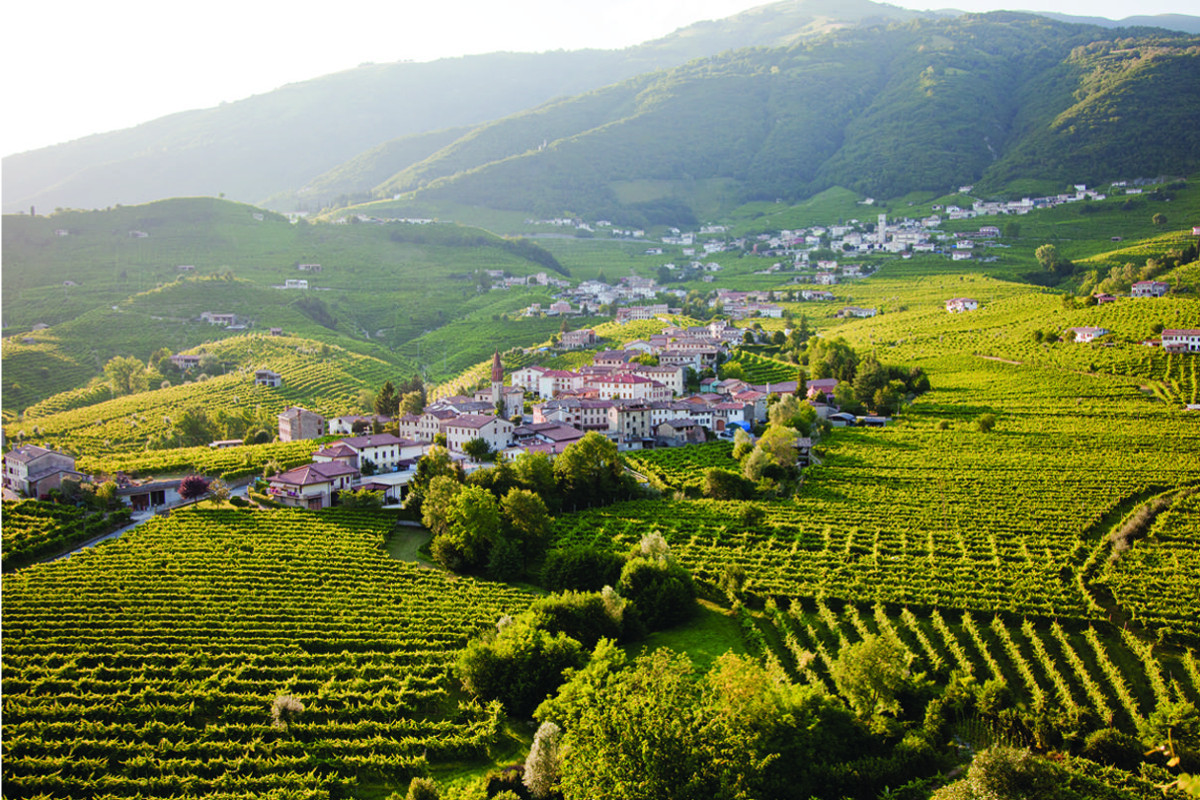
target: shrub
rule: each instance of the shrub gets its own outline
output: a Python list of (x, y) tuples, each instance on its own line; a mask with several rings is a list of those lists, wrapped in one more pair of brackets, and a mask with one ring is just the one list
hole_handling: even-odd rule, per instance
[(616, 553), (590, 546), (580, 545), (551, 551), (547, 555), (543, 566), (541, 580), (544, 587), (552, 591), (574, 590), (581, 591), (598, 591), (605, 586), (615, 585), (619, 579), (625, 559)]
[(670, 627), (689, 618), (695, 611), (696, 588), (687, 570), (667, 559), (639, 558), (631, 558), (622, 570), (617, 587), (618, 592), (633, 603), (643, 624), (651, 631)]
[(506, 625), (495, 635), (487, 639), (472, 640), (458, 656), (455, 670), (465, 689), (486, 700), (499, 700), (512, 715), (528, 716), (545, 697), (559, 686), (565, 669), (582, 667), (588, 660), (579, 642), (562, 634), (552, 634), (534, 627), (521, 619)]
[(532, 624), (551, 633), (562, 633), (578, 641), (590, 649), (600, 638), (621, 639), (625, 604), (618, 594), (606, 587), (609, 597), (600, 592), (583, 593), (570, 591), (539, 599), (531, 607)]

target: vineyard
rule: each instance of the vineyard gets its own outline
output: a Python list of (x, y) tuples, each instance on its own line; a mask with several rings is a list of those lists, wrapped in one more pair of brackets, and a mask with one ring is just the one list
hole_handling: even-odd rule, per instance
[(146, 477), (185, 473), (203, 474), (233, 480), (262, 472), (263, 465), (274, 460), (284, 470), (310, 462), (313, 453), (319, 446), (311, 439), (296, 442), (260, 444), (228, 448), (214, 448), (206, 446), (147, 451), (99, 456), (83, 456), (77, 460), (77, 467), (88, 474), (112, 475), (121, 470), (132, 477)]
[(101, 535), (121, 526), (129, 521), (130, 513), (126, 508), (109, 515), (99, 511), (90, 513), (76, 507), (56, 505), (35, 500), (27, 500), (18, 502), (5, 501), (3, 505), (2, 559), (4, 572), (25, 566), (39, 559)]
[[(783, 666), (796, 680), (821, 686), (831, 693), (839, 692), (829, 667), (846, 645), (871, 637), (884, 637), (898, 644), (912, 672), (922, 672), (944, 684), (954, 671), (980, 682), (996, 681), (1008, 688), (1020, 706), (1038, 713), (1060, 713), (1075, 726), (1086, 723), (1089, 728), (1114, 727), (1133, 732), (1157, 706), (1200, 701), (1200, 672), (1195, 652), (1186, 649), (1176, 656), (1158, 652), (1129, 635), (1105, 625), (1065, 625), (1060, 622), (935, 608), (920, 612), (883, 605), (834, 604), (820, 599), (795, 599), (777, 604), (772, 600), (753, 621), (759, 652)], [(1043, 745), (1032, 736), (1026, 745)]]
[[(445, 668), (469, 634), (528, 604), (528, 595), (500, 584), (460, 579), (388, 558), (381, 548), (390, 520), (374, 515), (199, 511), (149, 523), (114, 542), (50, 567), (35, 567), (5, 578), (3, 677), (4, 793), (8, 798), (93, 796), (143, 798), (189, 796), (327, 798), (375, 787), (399, 788), (435, 763), (475, 757), (484, 752), (500, 726), (499, 709), (460, 701)], [(304, 708), (287, 727), (272, 726), (272, 703), (284, 695), (296, 697)]]
[(740, 465), (732, 456), (732, 442), (718, 441), (684, 447), (637, 451), (631, 451), (625, 455), (626, 462), (633, 469), (651, 479), (664, 488), (681, 489), (688, 484), (699, 484), (706, 469), (714, 468), (739, 471)]
[(1197, 522), (1200, 518), (1200, 493), (1180, 496), (1167, 511), (1159, 516), (1149, 535), (1106, 564), (1100, 582), (1112, 590), (1118, 605), (1130, 612), (1133, 620), (1150, 628), (1165, 638), (1182, 636), (1200, 641), (1200, 617), (1196, 613), (1200, 606), (1200, 539), (1197, 535)]
[[(22, 420), (9, 423), (5, 433), (34, 443), (61, 447), (80, 455), (102, 455), (143, 451), (149, 439), (169, 433), (181, 413), (190, 406), (203, 407), (211, 418), (236, 415), (257, 417), (274, 427), (276, 415), (290, 405), (299, 405), (329, 416), (358, 410), (358, 393), (365, 389), (374, 392), (387, 380), (400, 378), (397, 368), (383, 361), (335, 347), (301, 339), (249, 335), (226, 340), (206, 348), (219, 359), (237, 365), (233, 371), (201, 381), (112, 399), (90, 406), (35, 417), (36, 406)], [(254, 385), (254, 370), (267, 367), (283, 375), (283, 385), (277, 389)], [(41, 405), (48, 411), (53, 408), (53, 397)]]
[[(633, 545), (645, 531), (659, 529), (695, 573), (715, 582), (727, 565), (742, 565), (755, 593), (785, 597), (822, 596), (857, 602), (883, 602), (1094, 619), (1100, 612), (1079, 579), (1084, 564), (1128, 507), (1163, 489), (1196, 482), (1200, 469), (1200, 427), (1128, 384), (1109, 377), (1061, 374), (965, 357), (939, 361), (935, 390), (917, 400), (901, 420), (883, 429), (840, 429), (821, 442), (826, 451), (821, 465), (810, 469), (803, 488), (791, 502), (762, 502), (763, 519), (745, 526), (740, 503), (711, 501), (638, 501), (562, 517), (558, 523), (562, 542), (614, 542), (620, 549)], [(673, 466), (674, 451), (634, 456), (669, 484), (708, 464), (708, 449), (694, 449), (698, 463)], [(1000, 413), (995, 432), (975, 431), (972, 416), (991, 409)], [(959, 396), (986, 399), (986, 405), (956, 401)], [(1195, 522), (1180, 522), (1195, 534)]]
[(753, 385), (774, 384), (786, 382), (793, 382), (798, 380), (798, 366), (756, 354), (746, 350), (737, 350), (730, 356), (730, 360), (741, 364), (745, 373), (745, 381)]

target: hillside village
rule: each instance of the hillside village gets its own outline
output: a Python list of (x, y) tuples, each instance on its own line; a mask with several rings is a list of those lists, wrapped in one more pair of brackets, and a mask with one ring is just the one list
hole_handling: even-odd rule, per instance
[[(505, 375), (498, 351), (493, 358), (489, 386), (469, 396), (444, 396), (427, 405), (421, 414), (407, 414), (394, 419), (380, 415), (339, 417), (328, 421), (305, 409), (291, 408), (280, 414), (280, 439), (315, 438), (329, 433), (362, 432), (327, 444), (313, 453), (313, 462), (270, 478), (270, 496), (281, 503), (312, 508), (328, 507), (338, 491), (361, 489), (382, 492), (388, 502), (404, 500), (404, 487), (414, 478), (418, 459), (440, 444), (469, 471), (493, 459), (511, 460), (524, 453), (539, 453), (553, 458), (592, 431), (607, 437), (622, 451), (703, 443), (714, 437), (732, 438), (734, 429), (748, 432), (767, 419), (768, 400), (774, 395), (798, 393), (797, 380), (758, 385), (737, 379), (717, 380), (713, 370), (743, 338), (743, 332), (722, 319), (708, 325), (685, 328), (667, 324), (659, 334), (626, 343), (622, 350), (598, 350), (591, 363), (574, 370), (527, 366)], [(837, 379), (808, 380), (802, 390), (821, 416), (840, 426), (857, 420), (826, 403), (838, 383)], [(563, 334), (565, 347), (595, 345), (595, 331), (588, 329)], [(812, 444), (809, 437), (796, 438), (796, 459), (804, 463)]]

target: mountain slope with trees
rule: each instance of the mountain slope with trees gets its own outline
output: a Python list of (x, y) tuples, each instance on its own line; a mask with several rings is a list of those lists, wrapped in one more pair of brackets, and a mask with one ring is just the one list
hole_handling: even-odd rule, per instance
[(864, 0), (835, 6), (823, 0), (788, 0), (721, 20), (690, 26), (655, 41), (627, 49), (485, 54), (420, 63), (367, 64), (212, 108), (176, 113), (129, 129), (105, 133), (3, 158), (3, 208), (8, 213), (39, 207), (99, 208), (118, 203), (139, 203), (174, 196), (222, 194), (255, 204), (282, 193), (296, 192), (327, 171), (395, 139), (494, 120), (543, 103), (729, 49), (753, 46), (778, 46), (800, 37), (865, 20), (913, 18), (917, 13)]
[[(716, 179), (735, 182), (731, 204), (753, 200), (799, 200), (833, 186), (844, 186), (866, 195), (891, 198), (919, 190), (945, 191), (960, 184), (979, 183), (994, 192), (1019, 179), (1093, 183), (1108, 179), (1190, 171), (1200, 162), (1194, 111), (1200, 104), (1200, 41), (1196, 37), (1055, 23), (1033, 15), (1001, 13), (844, 30), (785, 48), (740, 50), (635, 79), (484, 126), (378, 187), (379, 197), (409, 189), (413, 200), (519, 210), (545, 216), (576, 214), (635, 224), (690, 223), (687, 195), (693, 182)], [(626, 181), (671, 181), (660, 200), (671, 208), (665, 218), (622, 198)]]

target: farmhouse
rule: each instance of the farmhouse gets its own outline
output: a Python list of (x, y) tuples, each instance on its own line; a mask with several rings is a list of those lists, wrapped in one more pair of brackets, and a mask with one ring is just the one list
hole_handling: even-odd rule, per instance
[(64, 478), (79, 480), (85, 476), (75, 470), (74, 458), (62, 453), (33, 445), (14, 448), (3, 456), (3, 485), (14, 492), (35, 498), (41, 497), (52, 489), (60, 487)]
[(1143, 298), (1160, 297), (1165, 296), (1170, 287), (1168, 283), (1150, 280), (1137, 282), (1133, 284), (1131, 290), (1131, 296), (1135, 298)]
[(362, 470), (371, 471), (368, 464), (377, 472), (393, 472), (421, 457), (427, 448), (427, 443), (400, 438), (394, 435), (385, 433), (343, 438), (312, 454), (314, 462), (327, 462), (338, 461)]
[(307, 290), (309, 287), (307, 279), (286, 279), (284, 285), (284, 289), (294, 289)]
[(187, 370), (198, 366), (202, 358), (200, 355), (184, 354), (176, 354), (169, 357), (170, 362), (181, 370)]
[(945, 306), (947, 311), (951, 313), (956, 313), (975, 310), (978, 308), (978, 301), (968, 298), (954, 298), (946, 301)]
[(1102, 336), (1106, 335), (1111, 332), (1107, 329), (1099, 327), (1077, 327), (1069, 328), (1067, 332), (1073, 332), (1075, 341), (1081, 343), (1089, 343)]
[(282, 376), (278, 373), (268, 369), (261, 369), (255, 372), (255, 385), (271, 388), (277, 388), (282, 386)]
[(272, 499), (282, 504), (300, 508), (319, 509), (328, 507), (332, 504), (335, 493), (350, 489), (360, 475), (359, 469), (340, 462), (324, 462), (305, 465), (270, 478), (268, 491)]
[(501, 451), (509, 446), (515, 426), (508, 420), (493, 416), (468, 414), (444, 421), (441, 427), (446, 436), (448, 449), (454, 452), (463, 452), (463, 445), (476, 438), (484, 440), (492, 451)]
[(236, 321), (236, 315), (227, 313), (219, 313), (205, 311), (200, 316), (201, 320), (214, 325), (229, 326), (234, 325)]
[(1162, 348), (1168, 352), (1200, 352), (1200, 329), (1163, 329), (1162, 334)]
[(325, 435), (326, 430), (324, 416), (299, 407), (290, 407), (278, 415), (278, 434), (280, 442), (289, 442), (315, 438)]
[(566, 332), (561, 337), (559, 345), (561, 349), (577, 349), (587, 347), (596, 343), (596, 335), (594, 329), (589, 328)]
[(845, 307), (839, 311), (837, 316), (844, 318), (850, 317), (867, 318), (876, 316), (879, 311), (875, 308)]

